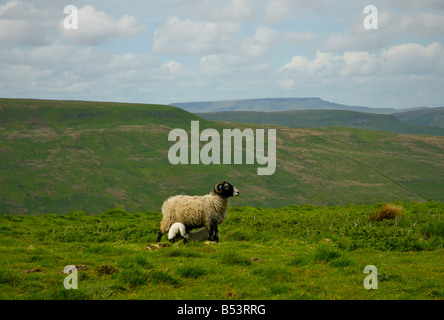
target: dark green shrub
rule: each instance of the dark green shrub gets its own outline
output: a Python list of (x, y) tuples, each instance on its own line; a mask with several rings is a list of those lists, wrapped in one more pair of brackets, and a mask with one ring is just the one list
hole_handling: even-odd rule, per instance
[(432, 221), (434, 222), (429, 222), (424, 226), (421, 229), (420, 233), (427, 239), (429, 239), (435, 236), (438, 237), (444, 237), (444, 222), (442, 221)]

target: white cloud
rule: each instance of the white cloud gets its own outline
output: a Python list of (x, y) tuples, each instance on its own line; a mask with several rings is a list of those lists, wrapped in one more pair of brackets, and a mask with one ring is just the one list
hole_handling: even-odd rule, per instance
[(317, 52), (315, 58), (311, 60), (304, 56), (294, 56), (291, 61), (286, 64), (280, 68), (280, 72), (293, 73), (298, 76), (310, 76), (327, 77), (331, 77), (337, 75), (340, 70), (342, 57), (333, 55), (332, 53), (321, 52)]
[(31, 3), (17, 0), (9, 1), (2, 5), (0, 5), (0, 17), (3, 19), (28, 19), (33, 15), (37, 14), (37, 10), (35, 8)]
[(30, 45), (35, 46), (47, 44), (51, 41), (49, 36), (50, 30), (53, 26), (50, 19), (45, 21), (46, 14), (43, 18), (38, 13), (36, 8), (31, 3), (20, 1), (10, 1), (0, 6), (0, 42), (3, 45)]
[(325, 9), (323, 0), (270, 0), (267, 5), (265, 9), (266, 21), (270, 23), (277, 23), (290, 16), (293, 15), (299, 11), (311, 10), (319, 12), (323, 12)]
[(255, 75), (262, 74), (266, 70), (270, 69), (267, 59), (280, 39), (280, 34), (275, 30), (264, 26), (260, 26), (255, 29), (254, 34), (249, 37), (233, 40), (233, 48), (228, 52), (213, 54), (207, 54), (200, 58), (199, 65), (199, 75), (207, 79), (211, 77), (221, 77), (225, 76), (232, 77), (243, 75), (249, 75), (250, 78)]
[(376, 54), (363, 51), (348, 51), (336, 54), (323, 52), (318, 52), (314, 57), (294, 56), (290, 61), (279, 68), (279, 85), (282, 90), (293, 95), (297, 93), (307, 96), (319, 96), (327, 100), (352, 105), (364, 105), (374, 107), (389, 107), (402, 108), (428, 105), (435, 106), (440, 105), (442, 100), (442, 94), (439, 89), (444, 85), (442, 75), (444, 71), (444, 48), (438, 43), (434, 42), (425, 46), (419, 44), (411, 43), (391, 46), (390, 48), (381, 50)]
[(414, 0), (390, 0), (389, 3), (395, 6), (403, 8), (410, 7), (417, 8), (432, 7), (430, 8), (440, 9), (444, 10), (444, 2), (441, 0), (424, 0), (420, 1)]
[(257, 27), (253, 36), (242, 41), (240, 49), (241, 54), (248, 58), (262, 58), (267, 55), (273, 50), (275, 45), (279, 39), (279, 33), (275, 30), (262, 26)]
[(133, 16), (124, 15), (118, 20), (112, 18), (104, 12), (96, 10), (93, 6), (89, 5), (78, 9), (78, 16), (79, 28), (76, 30), (65, 30), (63, 23), (64, 19), (67, 15), (63, 13), (64, 4), (58, 6), (53, 3), (36, 1), (37, 2), (19, 1), (14, 0), (6, 3), (0, 6), (0, 42), (4, 45), (20, 45), (43, 46), (60, 41), (63, 39), (73, 43), (96, 46), (115, 38), (124, 37), (146, 30), (145, 26), (139, 24)]
[(11, 12), (16, 8), (20, 6), (23, 6), (23, 2), (19, 1), (10, 1), (5, 4), (1, 5), (0, 6), (0, 17), (3, 16), (3, 18), (8, 11)]
[(179, 6), (183, 14), (193, 17), (197, 17), (208, 21), (225, 22), (239, 22), (250, 21), (255, 17), (257, 9), (251, 0), (230, 0), (226, 1), (212, 0), (182, 0)]
[(289, 89), (293, 88), (295, 84), (295, 80), (293, 79), (284, 79), (279, 81), (278, 81), (280, 85), (283, 89)]
[(344, 52), (342, 59), (343, 61), (342, 68), (339, 75), (344, 76), (350, 76), (371, 75), (377, 73), (380, 67), (382, 67), (380, 59), (374, 55), (370, 54), (367, 52)]
[(391, 43), (397, 37), (404, 35), (417, 39), (434, 36), (444, 36), (444, 14), (428, 13), (392, 13), (385, 10), (379, 12), (378, 17), (378, 30), (366, 30), (363, 25), (365, 14), (361, 14), (353, 19), (345, 32), (333, 34), (324, 42), (323, 50), (328, 51), (372, 50), (384, 48)]
[(234, 48), (234, 42), (230, 36), (239, 32), (242, 24), (235, 23), (196, 22), (188, 19), (182, 20), (176, 17), (172, 17), (167, 19), (166, 23), (161, 27), (154, 31), (153, 51), (157, 53), (170, 54), (177, 54), (204, 55), (224, 52), (228, 52)]
[(210, 78), (214, 77), (228, 74), (232, 70), (226, 67), (230, 65), (229, 61), (227, 64), (227, 59), (228, 54), (222, 54), (220, 55), (215, 54), (203, 56), (200, 60), (199, 68), (201, 74), (205, 76)]
[(393, 24), (389, 24), (389, 27), (393, 27), (393, 32), (401, 33), (402, 32), (406, 33), (412, 36), (418, 37), (433, 36), (433, 35), (444, 36), (444, 14), (426, 13), (419, 13), (415, 15), (409, 14), (391, 15), (387, 18), (394, 22)]
[(172, 80), (176, 81), (184, 79), (186, 79), (195, 75), (195, 74), (190, 70), (183, 64), (173, 60), (167, 62), (162, 64), (160, 67), (159, 73), (163, 80)]
[(102, 11), (97, 11), (92, 5), (86, 5), (85, 7), (78, 9), (78, 29), (66, 30), (63, 25), (63, 20), (59, 24), (60, 31), (64, 38), (71, 42), (86, 45), (98, 45), (115, 38), (123, 37), (144, 31), (146, 27), (137, 23), (135, 16), (124, 15), (117, 21)]
[(279, 69), (288, 79), (288, 74), (292, 74), (296, 77), (304, 76), (317, 77), (329, 77), (333, 78), (349, 76), (366, 76), (371, 77), (384, 76), (390, 74), (409, 74), (413, 75), (438, 74), (444, 72), (444, 50), (440, 44), (434, 42), (427, 46), (413, 43), (397, 45), (386, 50), (382, 50), (379, 55), (371, 54), (367, 52), (349, 51), (336, 55), (332, 53), (322, 52), (317, 52), (315, 58), (310, 60), (304, 56), (294, 56), (291, 61), (286, 64)]
[(7, 97), (28, 97), (37, 98), (94, 100), (109, 101), (167, 103), (179, 90), (175, 87), (183, 83), (190, 83), (190, 87), (195, 85), (195, 71), (189, 69), (187, 65), (173, 60), (165, 62), (156, 57), (146, 54), (137, 54), (129, 52), (121, 54), (116, 54), (94, 47), (80, 47), (59, 42), (45, 46), (17, 48), (0, 48), (0, 78), (8, 81), (0, 81), (0, 96)]
[(283, 37), (283, 40), (288, 42), (294, 45), (305, 45), (311, 43), (316, 39), (316, 35), (314, 32), (310, 31), (305, 32), (289, 31), (291, 32), (287, 32)]
[[(328, 0), (216, 0), (120, 1), (114, 0), (93, 2), (94, 6), (79, 6), (79, 30), (63, 30), (64, 6), (56, 0), (0, 1), (0, 96), (166, 103), (179, 101), (290, 96), (320, 96), (337, 102), (386, 106), (386, 102), (394, 106), (437, 105), (442, 102), (444, 59), (442, 44), (444, 25), (443, 1), (377, 0), (373, 3), (379, 8), (379, 30), (363, 29), (364, 6), (352, 0), (343, 0), (339, 3)], [(132, 35), (148, 30), (144, 39)]]
[(394, 46), (387, 50), (381, 51), (381, 56), (384, 60), (385, 72), (392, 72), (412, 74), (439, 74), (444, 72), (444, 48), (438, 43), (434, 42), (427, 46), (426, 47), (415, 43), (411, 43)]

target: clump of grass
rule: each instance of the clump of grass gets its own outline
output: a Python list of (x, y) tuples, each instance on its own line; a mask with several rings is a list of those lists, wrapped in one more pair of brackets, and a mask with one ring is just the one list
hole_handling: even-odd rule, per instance
[(389, 219), (393, 220), (399, 217), (403, 214), (403, 206), (401, 205), (396, 205), (391, 203), (387, 203), (379, 207), (378, 210), (374, 211), (369, 217), (370, 221), (375, 222), (381, 221), (387, 219)]
[(0, 284), (6, 284), (13, 285), (17, 283), (18, 278), (14, 273), (13, 275), (12, 271), (7, 269), (8, 268), (1, 268), (0, 271)]
[(247, 266), (252, 264), (252, 261), (246, 257), (239, 254), (239, 253), (233, 251), (229, 251), (224, 253), (223, 252), (221, 259), (224, 264), (233, 265), (233, 264), (238, 265), (242, 265)]
[(39, 298), (41, 299), (62, 300), (89, 300), (92, 298), (90, 294), (84, 290), (66, 290), (62, 285), (61, 289), (60, 287), (55, 287), (51, 288), (49, 293), (48, 294), (44, 294)]
[(304, 266), (310, 263), (310, 261), (309, 257), (305, 256), (295, 256), (297, 257), (293, 257), (287, 264), (287, 265), (292, 266)]
[(318, 246), (314, 255), (314, 260), (317, 261), (323, 261), (327, 262), (331, 261), (340, 257), (340, 255), (339, 250), (332, 246), (333, 245), (322, 244)]
[(179, 247), (172, 247), (162, 251), (162, 254), (167, 257), (177, 257), (192, 258), (196, 258), (201, 257), (201, 254), (190, 249), (186, 247), (180, 247), (180, 244)]
[(123, 270), (120, 274), (120, 278), (122, 282), (129, 285), (130, 287), (135, 288), (139, 287), (143, 285), (146, 285), (148, 280), (148, 273), (139, 266), (131, 269), (127, 269)]
[(288, 293), (292, 291), (292, 287), (288, 284), (278, 283), (278, 284), (271, 286), (270, 291), (271, 294), (274, 295), (279, 295)]
[(264, 279), (270, 279), (276, 282), (283, 281), (288, 283), (291, 279), (291, 268), (279, 265), (275, 265), (277, 266), (259, 266), (254, 268), (253, 273), (263, 278)]
[(178, 269), (177, 272), (177, 273), (183, 277), (188, 278), (192, 278), (196, 279), (201, 276), (205, 275), (207, 273), (206, 270), (201, 267), (197, 265), (195, 266), (184, 266)]
[(93, 270), (93, 274), (98, 276), (107, 275), (109, 275), (118, 272), (118, 270), (115, 266), (111, 265), (97, 265)]
[(150, 273), (150, 279), (153, 283), (158, 284), (164, 283), (163, 284), (178, 286), (179, 285), (179, 281), (172, 275), (167, 271), (165, 270), (155, 270)]
[(153, 269), (153, 265), (149, 262), (146, 256), (141, 254), (137, 254), (127, 257), (126, 257), (119, 262), (118, 265), (122, 270), (119, 274), (122, 283), (129, 285), (132, 288), (136, 288), (147, 284), (149, 277), (149, 273), (148, 271)]
[(149, 262), (147, 257), (146, 256), (141, 254), (136, 254), (138, 255), (134, 255), (127, 257), (123, 259), (118, 263), (119, 267), (123, 268), (124, 269), (130, 269), (134, 267), (135, 266), (139, 266), (145, 269), (152, 269), (153, 265)]
[(335, 267), (346, 267), (355, 266), (356, 264), (356, 262), (355, 261), (350, 259), (346, 257), (340, 257), (331, 262), (331, 265)]

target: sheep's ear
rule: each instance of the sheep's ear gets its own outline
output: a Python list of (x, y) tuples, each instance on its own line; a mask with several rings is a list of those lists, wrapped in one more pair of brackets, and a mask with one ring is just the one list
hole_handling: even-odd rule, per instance
[(222, 184), (216, 184), (214, 188), (215, 192), (220, 194), (222, 191)]

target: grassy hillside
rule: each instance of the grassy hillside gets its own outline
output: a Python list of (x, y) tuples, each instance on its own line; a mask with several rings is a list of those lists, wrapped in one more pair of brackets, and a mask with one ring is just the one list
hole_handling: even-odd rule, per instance
[(18, 130), (69, 130), (96, 129), (100, 128), (107, 129), (114, 128), (123, 125), (139, 125), (146, 124), (161, 125), (167, 122), (170, 126), (182, 125), (186, 122), (198, 119), (197, 117), (179, 108), (162, 105), (155, 105), (123, 103), (101, 102), (69, 101), (24, 99), (0, 99), (0, 128), (7, 131)]
[(211, 112), (234, 111), (277, 112), (275, 111), (302, 110), (344, 110), (383, 114), (389, 114), (397, 111), (396, 109), (388, 108), (375, 108), (344, 105), (323, 100), (319, 98), (268, 98), (264, 99), (254, 99), (232, 100), (216, 101), (194, 102), (184, 102), (172, 103), (171, 105), (176, 106), (193, 113), (199, 112), (203, 112), (207, 113)]
[[(232, 205), (274, 208), (296, 204), (330, 205), (367, 204), (383, 201), (444, 201), (444, 137), (402, 135), (351, 128), (314, 128), (296, 129), (264, 125), (211, 122), (177, 108), (168, 106), (113, 103), (0, 99), (0, 213), (16, 214), (65, 213), (76, 210), (97, 214), (115, 206), (131, 212), (159, 210), (164, 199), (177, 193), (196, 194), (207, 194), (216, 182), (228, 180), (240, 190), (241, 196), (231, 201)], [(200, 120), (200, 129), (215, 128), (221, 135), (224, 128), (277, 128), (277, 149), (276, 172), (270, 176), (257, 176), (258, 165), (171, 165), (168, 160), (168, 151), (173, 142), (168, 142), (168, 133), (174, 128), (182, 128), (189, 132), (191, 120)]]
[[(160, 221), (160, 214), (156, 212), (142, 212), (130, 214), (122, 210), (111, 210), (94, 216), (78, 211), (63, 215), (20, 216), (0, 215), (0, 299), (228, 299), (443, 299), (444, 295), (443, 204), (433, 203), (403, 203), (403, 214), (396, 220), (372, 222), (368, 218), (380, 205), (335, 207), (290, 206), (278, 209), (245, 208), (230, 208), (227, 219), (220, 227), (221, 238), (219, 244), (189, 243), (185, 245), (181, 243), (157, 249), (153, 246)], [(61, 273), (66, 265), (83, 266), (78, 275), (78, 289), (65, 290), (63, 283), (66, 275)], [(378, 273), (378, 289), (365, 290), (363, 283), (367, 275), (363, 271), (366, 265), (376, 266)], [(173, 314), (177, 311), (167, 309), (162, 313)]]
[(246, 111), (226, 112), (202, 113), (195, 113), (199, 116), (208, 120), (241, 122), (245, 123), (268, 124), (272, 124), (285, 126), (293, 128), (312, 127), (330, 127), (335, 126), (350, 127), (399, 133), (412, 134), (424, 134), (444, 136), (444, 128), (434, 127), (428, 127), (423, 125), (406, 123), (399, 120), (395, 116), (389, 115), (367, 113), (351, 111), (337, 110), (303, 110), (299, 111), (263, 112), (250, 112)]
[(431, 126), (444, 127), (444, 106), (439, 108), (430, 108), (419, 110), (406, 112), (396, 113), (393, 115), (404, 122), (417, 125), (427, 126)]

